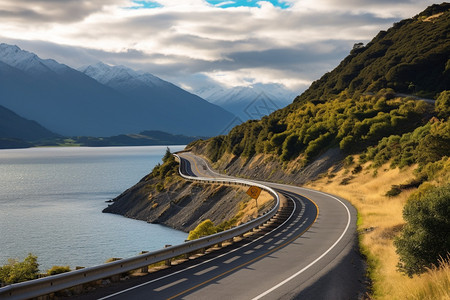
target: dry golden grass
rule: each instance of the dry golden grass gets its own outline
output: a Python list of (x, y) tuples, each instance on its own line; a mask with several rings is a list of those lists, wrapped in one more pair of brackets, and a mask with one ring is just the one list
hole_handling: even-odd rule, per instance
[(404, 299), (419, 300), (432, 300), (437, 299), (446, 300), (450, 300), (450, 259), (442, 261), (440, 268), (433, 268), (421, 275), (408, 280), (400, 287), (402, 288), (401, 292), (406, 296)]
[[(348, 200), (357, 208), (359, 217), (358, 224), (358, 229), (360, 233), (360, 241), (362, 250), (367, 257), (369, 265), (369, 271), (373, 286), (372, 297), (376, 299), (449, 299), (449, 281), (450, 267), (448, 263), (440, 270), (431, 270), (423, 275), (410, 278), (397, 271), (396, 267), (398, 260), (393, 243), (393, 239), (403, 226), (402, 210), (405, 203), (412, 191), (403, 191), (400, 195), (390, 198), (385, 196), (386, 192), (394, 185), (404, 184), (414, 178), (414, 168), (391, 169), (386, 165), (378, 169), (376, 177), (373, 169), (368, 169), (366, 165), (361, 173), (354, 174), (342, 168), (334, 177), (326, 176), (308, 185), (311, 187), (338, 195)], [(346, 186), (341, 184), (342, 180), (351, 176), (353, 177)]]
[[(259, 211), (274, 201), (274, 198), (267, 192), (263, 190), (257, 200), (257, 206), (256, 201), (248, 196), (248, 199), (241, 202), (241, 207), (237, 215), (242, 214), (238, 221), (238, 224), (244, 223), (248, 221), (257, 217)], [(242, 190), (246, 192), (248, 189), (248, 187), (241, 187)]]

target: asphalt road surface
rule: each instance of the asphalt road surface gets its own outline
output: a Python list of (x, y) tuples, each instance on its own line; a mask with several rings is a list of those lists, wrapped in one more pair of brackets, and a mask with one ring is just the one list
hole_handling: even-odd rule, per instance
[[(356, 222), (356, 211), (348, 202), (332, 195), (299, 187), (263, 182), (284, 196), (285, 203), (279, 217), (272, 224), (237, 243), (180, 265), (108, 288), (101, 289), (95, 293), (81, 297), (88, 299), (253, 299), (361, 299), (364, 294), (364, 265), (357, 249)], [(203, 159), (190, 153), (181, 153), (181, 171), (187, 175), (205, 177), (225, 177), (213, 171)]]

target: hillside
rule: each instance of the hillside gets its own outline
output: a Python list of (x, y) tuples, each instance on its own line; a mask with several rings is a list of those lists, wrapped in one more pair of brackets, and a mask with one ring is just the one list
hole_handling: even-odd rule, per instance
[[(405, 134), (425, 125), (431, 120), (435, 123), (446, 123), (446, 111), (448, 104), (443, 87), (449, 88), (450, 71), (449, 67), (450, 39), (447, 38), (450, 32), (450, 21), (449, 4), (431, 7), (412, 19), (399, 22), (385, 34), (379, 34), (363, 49), (354, 50), (337, 68), (317, 81), (290, 105), (258, 121), (249, 121), (232, 129), (228, 135), (215, 137), (205, 141), (200, 141), (192, 145), (196, 151), (205, 155), (213, 162), (220, 161), (219, 167), (231, 168), (227, 160), (240, 160), (242, 164), (247, 164), (263, 155), (273, 157), (274, 162), (295, 172), (308, 165), (329, 149), (336, 148), (335, 154), (341, 155), (364, 152), (371, 146), (375, 146), (385, 137)], [(355, 62), (364, 61), (366, 66), (353, 74), (355, 78), (365, 78), (375, 66), (380, 69), (387, 68), (391, 61), (400, 54), (396, 51), (385, 51), (374, 61), (368, 60), (367, 55), (383, 44), (390, 44), (389, 49), (408, 49), (412, 38), (406, 33), (417, 32), (413, 39), (433, 40), (433, 46), (440, 45), (432, 51), (434, 55), (422, 55), (431, 44), (417, 44), (411, 48), (410, 65), (417, 72), (406, 72), (420, 78), (426, 78), (426, 82), (417, 81), (418, 92), (432, 94), (435, 100), (443, 94), (435, 110), (433, 101), (422, 101), (400, 94), (405, 92), (399, 81), (379, 80), (385, 82), (376, 90), (367, 91), (367, 86), (362, 83), (356, 84), (349, 81), (339, 89), (334, 87), (330, 91), (325, 88), (333, 85), (335, 78), (346, 78), (346, 69), (354, 69)], [(443, 10), (447, 11), (428, 22), (427, 17)], [(441, 128), (439, 133), (445, 135), (445, 129)], [(433, 72), (425, 66), (433, 66)], [(436, 124), (431, 127), (446, 127)], [(434, 85), (427, 84), (432, 81)]]
[(450, 204), (450, 16), (450, 4), (432, 5), (416, 17), (396, 23), (388, 31), (381, 31), (367, 46), (357, 45), (335, 69), (316, 81), (290, 105), (256, 121), (249, 121), (232, 129), (229, 134), (191, 143), (187, 148), (208, 159), (216, 169), (228, 174), (265, 180), (306, 185), (346, 197), (358, 210), (361, 252), (366, 256), (372, 285), (371, 297), (378, 299), (449, 299), (449, 262), (445, 258), (450, 249), (448, 237)]
[(413, 18), (400, 21), (386, 31), (382, 31), (370, 42), (366, 45), (356, 45), (349, 55), (332, 71), (313, 83), (303, 94), (296, 98), (296, 102), (312, 100), (324, 100), (337, 95), (345, 90), (351, 95), (359, 93), (374, 93), (384, 88), (393, 88), (397, 93), (414, 94), (434, 99), (438, 93), (450, 87), (450, 66), (449, 55), (450, 51), (449, 36), (449, 17), (450, 2), (432, 6)]
[[(41, 59), (36, 55), (11, 45), (0, 44), (0, 104), (25, 118), (34, 120), (55, 133), (67, 136), (108, 136), (141, 132), (145, 130), (160, 130), (175, 134), (181, 134), (195, 136), (211, 136), (222, 132), (226, 124), (230, 123), (234, 116), (223, 109), (170, 83), (149, 74), (145, 74), (122, 67), (113, 67), (104, 65), (92, 66), (89, 70), (95, 69), (95, 72), (88, 72), (93, 78), (79, 71), (49, 59)], [(204, 126), (206, 120), (209, 126)], [(104, 78), (109, 79), (101, 83)], [(152, 78), (151, 83), (147, 78)]]
[(57, 137), (57, 135), (38, 124), (37, 122), (28, 120), (21, 117), (10, 110), (0, 105), (0, 149), (9, 148), (18, 148), (29, 147), (33, 145), (33, 144), (29, 142), (33, 142), (44, 139), (52, 139)]

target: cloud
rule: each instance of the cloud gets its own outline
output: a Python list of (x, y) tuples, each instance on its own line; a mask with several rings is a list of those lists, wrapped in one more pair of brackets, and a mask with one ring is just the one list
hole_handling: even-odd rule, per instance
[(49, 23), (53, 22), (70, 23), (82, 20), (92, 14), (101, 11), (108, 5), (116, 5), (124, 2), (125, 1), (109, 0), (97, 0), (93, 1), (81, 0), (24, 0), (18, 1), (0, 0), (0, 8), (2, 18), (17, 20), (27, 20), (28, 23), (38, 22), (39, 23)]
[(249, 5), (243, 5), (243, 1), (229, 1), (235, 4), (222, 1), (188, 0), (182, 1), (165, 0), (145, 1), (115, 0), (47, 0), (0, 0), (0, 41), (14, 43), (45, 58), (52, 58), (75, 67), (101, 61), (112, 64), (121, 64), (149, 72), (183, 86), (198, 86), (215, 82), (227, 85), (241, 85), (238, 83), (278, 82), (298, 90), (332, 69), (347, 55), (355, 42), (367, 42), (381, 30), (385, 30), (402, 18), (411, 17), (424, 9), (432, 1), (404, 0), (340, 0), (251, 1)]

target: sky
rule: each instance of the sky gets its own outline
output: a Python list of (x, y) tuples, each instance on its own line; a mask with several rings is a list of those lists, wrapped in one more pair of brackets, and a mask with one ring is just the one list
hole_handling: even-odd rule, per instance
[(225, 87), (248, 86), (258, 83), (278, 83), (295, 92), (301, 92), (326, 72), (334, 69), (343, 58), (348, 55), (354, 43), (360, 42), (367, 43), (381, 30), (386, 30), (401, 19), (412, 17), (434, 2), (423, 0), (278, 0), (265, 1), (243, 0), (158, 0), (152, 1), (104, 0), (0, 0), (0, 42), (17, 45), (23, 49), (37, 54), (42, 58), (51, 58), (75, 68), (101, 61), (113, 65), (124, 65), (134, 69), (146, 71), (191, 91), (218, 84)]

